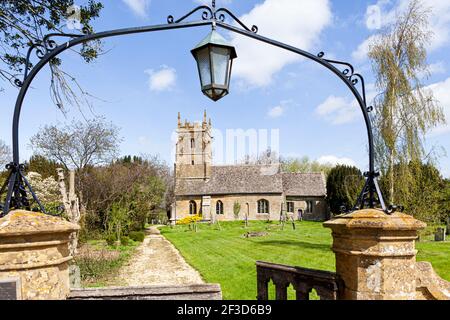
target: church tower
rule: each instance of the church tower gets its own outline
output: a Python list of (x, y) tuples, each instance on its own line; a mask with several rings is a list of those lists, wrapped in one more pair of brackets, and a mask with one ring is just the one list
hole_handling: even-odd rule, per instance
[(191, 123), (186, 120), (182, 122), (180, 113), (178, 113), (178, 123), (177, 132), (178, 138), (176, 146), (175, 173), (177, 179), (199, 179), (208, 180), (211, 174), (212, 154), (211, 119), (207, 120), (207, 115), (205, 110), (202, 123)]

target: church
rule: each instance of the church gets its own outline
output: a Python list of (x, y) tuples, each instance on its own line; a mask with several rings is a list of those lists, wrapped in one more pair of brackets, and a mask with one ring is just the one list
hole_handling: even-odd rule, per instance
[(217, 166), (213, 165), (212, 150), (211, 119), (207, 120), (206, 110), (202, 122), (191, 123), (187, 121), (182, 122), (180, 113), (178, 116), (177, 138), (174, 169), (175, 183), (175, 201), (170, 214), (172, 223), (191, 215), (201, 214), (203, 221), (230, 221), (247, 217), (250, 220), (279, 220), (283, 213), (295, 219), (318, 221), (328, 220), (329, 212), (326, 200), (326, 184), (323, 173), (283, 173), (280, 165), (231, 165)]

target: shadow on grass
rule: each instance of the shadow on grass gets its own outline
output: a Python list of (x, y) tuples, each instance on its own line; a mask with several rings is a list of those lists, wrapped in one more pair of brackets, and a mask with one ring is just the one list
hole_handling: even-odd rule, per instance
[(302, 249), (300, 248), (309, 249), (324, 250), (328, 251), (332, 249), (331, 248), (329, 244), (320, 244), (301, 241), (291, 240), (261, 240), (263, 241), (258, 241), (258, 244), (262, 245), (275, 246), (279, 246), (281, 245), (285, 247), (289, 247), (293, 249)]

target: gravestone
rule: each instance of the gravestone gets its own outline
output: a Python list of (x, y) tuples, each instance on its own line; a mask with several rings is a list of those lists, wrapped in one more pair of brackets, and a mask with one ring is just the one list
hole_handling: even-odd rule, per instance
[(7, 279), (3, 280), (0, 280), (0, 300), (19, 300), (21, 299), (20, 294), (20, 280), (18, 279)]
[(446, 240), (446, 235), (445, 228), (440, 227), (436, 229), (435, 236), (435, 241), (441, 242)]
[(81, 276), (80, 269), (78, 266), (74, 265), (70, 265), (69, 268), (69, 272), (70, 288), (81, 288)]

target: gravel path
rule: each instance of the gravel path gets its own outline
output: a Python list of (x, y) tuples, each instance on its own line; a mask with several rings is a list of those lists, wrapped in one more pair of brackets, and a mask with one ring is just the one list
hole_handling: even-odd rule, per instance
[(177, 285), (200, 284), (204, 283), (199, 273), (189, 265), (186, 262), (175, 247), (161, 235), (156, 226), (150, 228), (149, 234), (141, 245), (136, 249), (137, 251), (130, 260), (119, 272), (118, 276), (115, 280), (120, 283), (127, 286), (158, 285)]

